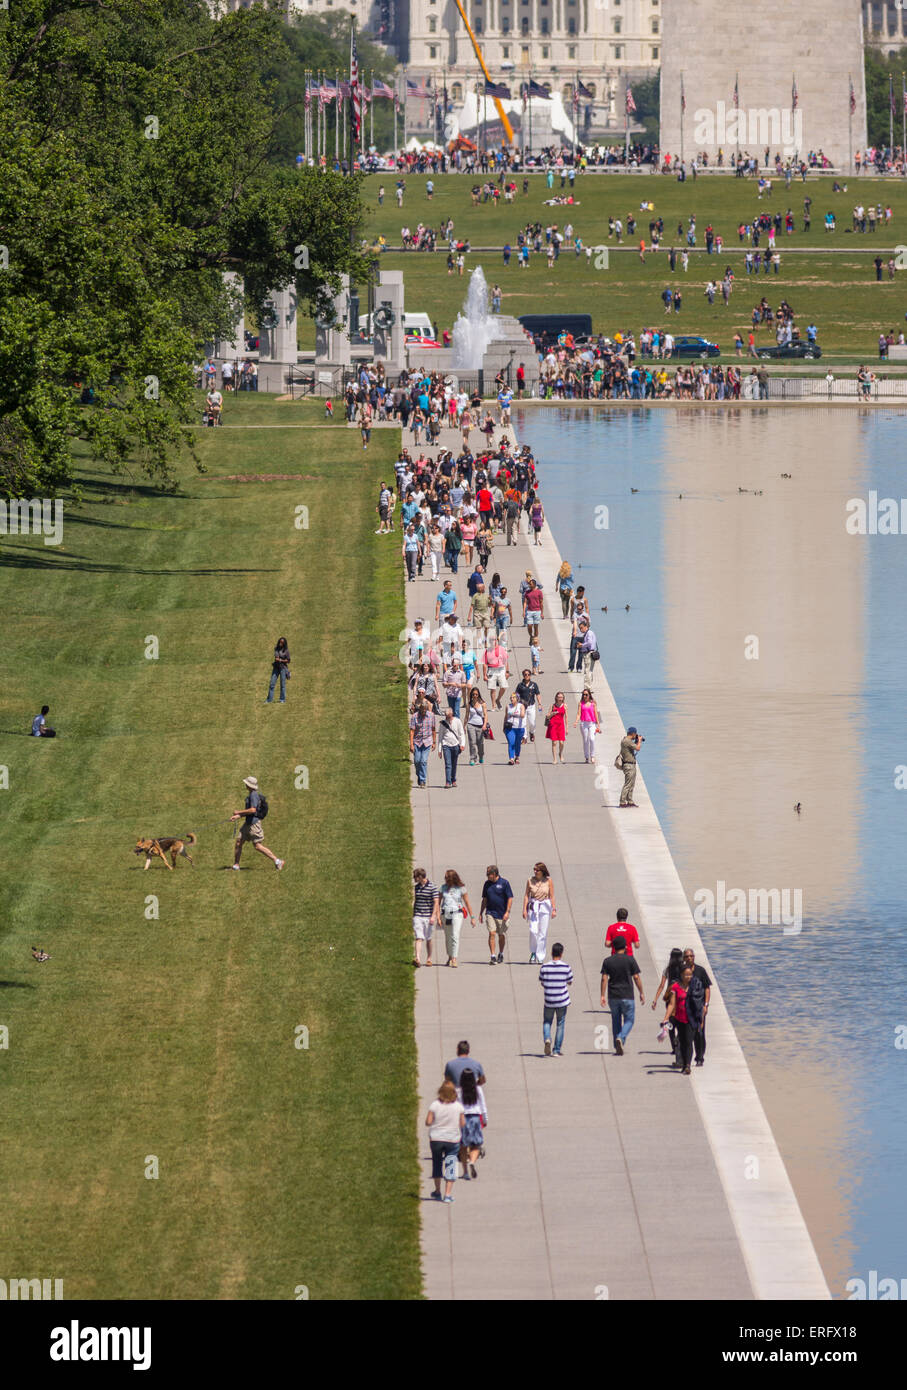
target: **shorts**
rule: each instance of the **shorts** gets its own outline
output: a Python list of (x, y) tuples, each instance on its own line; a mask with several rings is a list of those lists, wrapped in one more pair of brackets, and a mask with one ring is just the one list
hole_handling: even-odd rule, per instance
[(260, 820), (250, 818), (246, 818), (241, 825), (239, 835), (239, 839), (244, 842), (250, 841), (254, 843), (258, 843), (263, 842), (264, 838), (262, 825)]
[(487, 674), (487, 682), (489, 689), (506, 689), (507, 685), (507, 678), (504, 668), (490, 668)]
[(388, 507), (385, 505), (379, 507), (379, 514), (380, 520), (385, 521), (388, 519)]
[(486, 913), (486, 917), (489, 933), (495, 932), (502, 936), (506, 935), (507, 930), (509, 923), (502, 918)]
[(426, 916), (413, 916), (413, 934), (415, 939), (420, 940), (430, 940), (432, 936), (433, 930), (431, 923), (431, 918)]

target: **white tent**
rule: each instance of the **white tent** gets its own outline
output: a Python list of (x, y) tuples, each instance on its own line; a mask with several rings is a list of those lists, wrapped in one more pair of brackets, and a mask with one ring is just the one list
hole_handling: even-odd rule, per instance
[[(569, 144), (573, 143), (575, 136), (574, 124), (565, 107), (560, 93), (554, 93), (550, 99), (532, 98), (533, 147), (540, 143), (537, 135), (547, 124)], [(459, 134), (469, 134), (481, 126), (484, 104), (486, 121), (490, 123), (498, 120), (497, 109), (492, 98), (487, 98), (468, 92), (462, 105), (448, 115), (445, 133), (448, 139), (454, 139)], [(528, 136), (529, 120), (528, 101), (525, 113), (521, 98), (517, 97), (500, 102), (507, 115), (516, 114), (524, 124)]]

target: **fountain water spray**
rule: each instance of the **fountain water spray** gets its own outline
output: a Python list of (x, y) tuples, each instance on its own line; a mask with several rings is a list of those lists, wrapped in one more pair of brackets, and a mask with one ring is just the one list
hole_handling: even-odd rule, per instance
[(485, 353), (491, 340), (495, 335), (496, 323), (488, 308), (488, 286), (482, 269), (479, 265), (471, 274), (469, 286), (463, 312), (458, 315), (452, 330), (453, 368), (461, 370), (474, 370), (482, 367)]

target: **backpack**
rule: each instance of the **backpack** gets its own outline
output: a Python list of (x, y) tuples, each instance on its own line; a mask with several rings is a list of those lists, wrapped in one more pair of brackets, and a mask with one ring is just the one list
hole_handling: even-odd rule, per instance
[(515, 499), (509, 499), (507, 505), (506, 514), (508, 518), (513, 519), (517, 518), (520, 513), (520, 505)]
[(267, 817), (269, 810), (269, 805), (267, 800), (263, 793), (259, 790), (259, 804), (255, 818), (262, 820)]

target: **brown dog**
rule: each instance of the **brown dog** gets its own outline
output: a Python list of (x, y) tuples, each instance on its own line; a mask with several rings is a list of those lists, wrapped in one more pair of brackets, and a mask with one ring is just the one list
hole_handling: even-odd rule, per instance
[[(175, 868), (178, 854), (186, 857), (194, 869), (194, 861), (186, 849), (186, 844), (195, 845), (198, 838), (192, 833), (188, 833), (185, 839), (174, 837), (146, 838), (138, 840), (134, 852), (146, 856), (144, 871), (149, 868), (154, 857), (160, 857), (168, 869)], [(168, 863), (167, 856), (168, 852), (172, 861)]]

